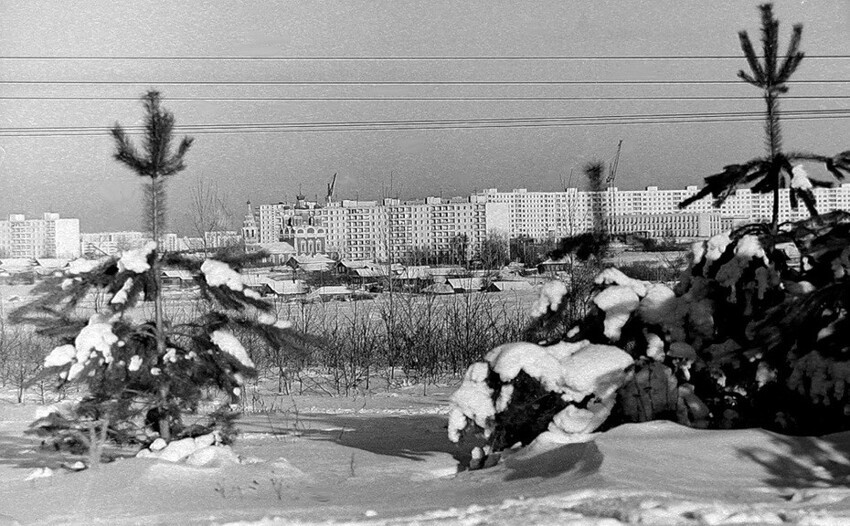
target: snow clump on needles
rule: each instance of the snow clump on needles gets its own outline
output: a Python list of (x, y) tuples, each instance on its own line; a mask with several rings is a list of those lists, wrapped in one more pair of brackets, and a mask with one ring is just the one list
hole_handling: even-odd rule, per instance
[(151, 268), (148, 262), (149, 255), (156, 251), (157, 245), (155, 241), (150, 241), (140, 248), (124, 251), (121, 257), (118, 261), (118, 268), (119, 272), (127, 271), (132, 272), (137, 274), (141, 274), (147, 271)]
[(513, 384), (521, 372), (539, 382), (545, 391), (557, 393), (565, 407), (553, 417), (548, 432), (557, 435), (564, 441), (579, 439), (594, 431), (608, 416), (614, 404), (616, 391), (626, 378), (626, 369), (632, 362), (631, 356), (616, 347), (605, 345), (596, 345), (582, 341), (573, 343), (563, 342), (547, 347), (525, 342), (511, 343), (498, 346), (485, 356), (485, 361), (472, 364), (467, 371), (462, 385), (452, 396), (448, 431), (450, 440), (457, 442), (469, 424), (481, 429), (486, 438), (491, 437), (496, 425), (496, 415), (509, 409), (514, 391)]

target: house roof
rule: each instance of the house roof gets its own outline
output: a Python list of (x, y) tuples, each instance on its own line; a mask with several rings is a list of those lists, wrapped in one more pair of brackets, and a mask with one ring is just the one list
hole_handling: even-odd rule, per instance
[(429, 267), (425, 266), (410, 266), (405, 269), (396, 277), (399, 279), (427, 279), (431, 276)]
[(435, 294), (452, 294), (455, 292), (451, 285), (447, 283), (436, 283), (422, 289), (422, 292), (426, 293)]
[(354, 270), (354, 269), (371, 268), (376, 264), (370, 260), (342, 260), (338, 262), (338, 265)]
[(353, 291), (344, 286), (325, 286), (317, 288), (312, 293), (320, 296), (327, 295), (343, 295), (352, 294)]
[(45, 268), (54, 269), (61, 269), (67, 267), (69, 263), (70, 259), (56, 258), (36, 258), (36, 262), (38, 266)]
[(382, 277), (387, 275), (386, 269), (376, 268), (357, 268), (353, 270), (357, 276), (362, 278), (377, 277)]
[(526, 281), (495, 281), (491, 283), (490, 287), (498, 291), (525, 290), (530, 290), (534, 288), (530, 282)]
[(306, 284), (301, 280), (278, 280), (268, 279), (263, 283), (264, 287), (268, 287), (273, 293), (280, 295), (290, 295), (303, 294), (307, 292)]
[(292, 245), (286, 242), (273, 242), (269, 243), (260, 243), (256, 245), (259, 249), (273, 255), (282, 254), (293, 254), (297, 251)]
[(299, 264), (303, 264), (322, 263), (324, 264), (335, 263), (333, 259), (321, 254), (312, 255), (294, 255), (290, 257), (290, 260), (293, 260)]
[(451, 278), (446, 281), (455, 290), (461, 289), (462, 290), (478, 290), (482, 289), (484, 285), (484, 281), (482, 278), (474, 277), (467, 278)]

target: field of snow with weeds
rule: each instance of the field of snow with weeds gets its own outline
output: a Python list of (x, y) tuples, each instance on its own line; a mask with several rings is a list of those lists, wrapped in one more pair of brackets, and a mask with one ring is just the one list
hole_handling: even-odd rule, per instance
[(418, 385), (354, 397), (298, 396), (280, 399), (274, 412), (245, 414), (238, 420), (239, 436), (232, 447), (240, 461), (223, 457), (203, 466), (132, 457), (133, 451), (112, 451), (117, 459), (100, 467), (76, 472), (68, 468), (79, 458), (40, 447), (39, 440), (23, 434), (39, 406), (33, 403), (16, 404), (9, 393), (0, 404), (0, 524), (238, 524), (253, 525), (335, 523), (390, 524), (624, 524), (850, 524), (850, 433), (817, 438), (783, 436), (760, 430), (708, 431), (691, 429), (667, 422), (624, 425), (594, 436), (584, 443), (537, 445), (505, 454), (498, 465), (483, 470), (465, 471), (473, 443), (452, 444), (446, 436), (448, 398), (456, 386), (431, 386), (426, 397)]

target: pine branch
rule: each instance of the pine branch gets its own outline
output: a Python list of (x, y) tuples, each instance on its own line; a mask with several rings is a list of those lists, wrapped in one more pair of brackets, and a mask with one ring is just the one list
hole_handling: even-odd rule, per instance
[(684, 200), (677, 206), (683, 209), (710, 194), (716, 199), (715, 206), (720, 206), (738, 186), (761, 176), (766, 168), (766, 162), (762, 159), (755, 159), (746, 163), (729, 165), (725, 166), (722, 172), (708, 176), (704, 179), (705, 185), (698, 193)]
[(137, 151), (120, 125), (116, 123), (116, 125), (111, 129), (111, 133), (116, 142), (116, 151), (113, 157), (118, 161), (124, 164), (141, 176), (149, 176), (150, 167), (147, 162), (141, 159)]
[(768, 89), (773, 85), (776, 78), (776, 65), (778, 45), (778, 22), (774, 19), (772, 11), (772, 4), (767, 3), (759, 6), (761, 13), (762, 22), (761, 26), (764, 61), (764, 71)]
[(766, 80), (764, 70), (758, 60), (758, 58), (751, 41), (746, 31), (739, 31), (739, 38), (742, 50), (753, 74), (752, 77), (742, 70), (738, 72), (739, 77), (752, 84), (758, 87), (762, 87), (766, 84)]
[(799, 47), (802, 35), (802, 24), (795, 24), (793, 28), (792, 36), (782, 65), (778, 74), (778, 81), (784, 84), (796, 70), (804, 57), (804, 53), (799, 51)]

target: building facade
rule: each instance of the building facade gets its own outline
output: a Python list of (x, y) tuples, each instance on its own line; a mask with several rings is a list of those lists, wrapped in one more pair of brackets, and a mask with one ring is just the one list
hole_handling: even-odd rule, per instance
[(45, 213), (41, 219), (28, 219), (22, 214), (11, 214), (8, 221), (0, 221), (0, 257), (13, 258), (53, 258), (72, 259), (80, 256), (80, 231), (79, 220), (74, 218), (61, 218), (57, 213)]
[[(673, 237), (679, 239), (707, 238), (742, 223), (771, 220), (773, 194), (753, 194), (749, 189), (739, 189), (730, 196), (720, 208), (715, 208), (710, 197), (704, 198), (680, 211), (677, 204), (699, 192), (697, 185), (667, 191), (651, 185), (643, 190), (620, 190), (614, 187), (596, 193), (569, 188), (562, 192), (531, 192), (526, 189), (515, 189), (509, 192), (487, 189), (465, 198), (428, 197), (422, 200), (404, 201), (389, 198), (378, 201), (341, 200), (320, 204), (299, 199), (295, 204), (282, 203), (259, 206), (259, 215), (250, 210), (243, 224), (243, 237), (253, 236), (257, 243), (289, 242), (300, 254), (326, 253), (339, 259), (417, 262), (422, 254), (430, 254), (435, 260), (462, 262), (474, 260), (488, 235), (496, 234), (511, 238), (527, 238), (540, 241), (590, 232), (598, 223), (610, 234), (637, 234), (649, 237)], [(838, 209), (850, 210), (850, 183), (832, 188), (815, 188), (820, 213)], [(779, 222), (804, 219), (810, 216), (804, 206), (792, 211), (788, 198), (788, 189), (783, 189), (780, 196)]]
[[(698, 186), (689, 186), (684, 189), (662, 190), (653, 185), (642, 190), (620, 190), (614, 187), (601, 192), (588, 192), (570, 188), (562, 192), (530, 192), (526, 189), (515, 189), (509, 192), (500, 192), (496, 189), (487, 189), (476, 194), (491, 202), (508, 204), (510, 208), (510, 236), (514, 238), (524, 236), (539, 240), (554, 237), (564, 237), (590, 231), (594, 228), (594, 217), (599, 217), (606, 230), (620, 234), (629, 224), (662, 236), (666, 231), (691, 230), (691, 226), (682, 226), (689, 221), (707, 221), (712, 235), (722, 231), (734, 223), (770, 221), (772, 217), (773, 194), (756, 194), (745, 188), (735, 191), (719, 208), (715, 208), (710, 197), (703, 198), (680, 211), (677, 204), (699, 192)], [(814, 188), (819, 214), (835, 210), (850, 210), (850, 184), (845, 183), (833, 188)], [(809, 217), (808, 210), (802, 205), (796, 210), (791, 209), (787, 189), (780, 189), (779, 222), (802, 220)], [(704, 219), (687, 219), (680, 214), (708, 214)], [(718, 222), (711, 218), (717, 215), (725, 221)]]
[(301, 200), (294, 205), (283, 203), (259, 206), (259, 218), (257, 222), (258, 243), (286, 242), (295, 247), (299, 254), (326, 253), (340, 259), (386, 261), (399, 261), (412, 258), (417, 254), (430, 254), (436, 259), (454, 259), (461, 262), (474, 259), (487, 236), (492, 233), (506, 235), (509, 231), (508, 206), (501, 203), (489, 203), (478, 195), (465, 198), (444, 199), (433, 196), (417, 202), (386, 198), (380, 202), (351, 200), (333, 201), (323, 206)]

